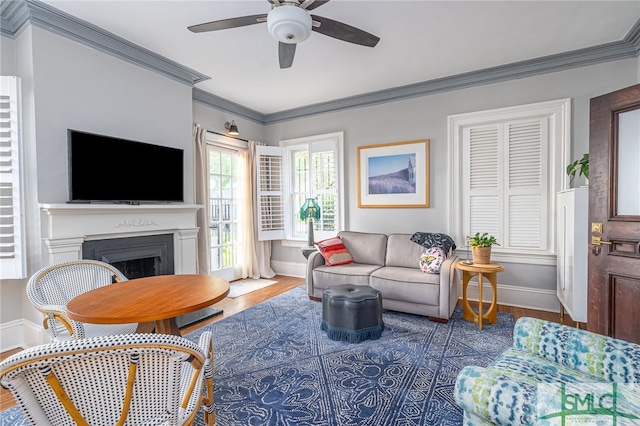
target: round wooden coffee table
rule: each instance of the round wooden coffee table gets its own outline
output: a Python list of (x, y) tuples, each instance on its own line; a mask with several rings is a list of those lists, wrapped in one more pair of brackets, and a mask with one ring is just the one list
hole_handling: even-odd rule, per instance
[(205, 308), (223, 299), (229, 293), (229, 283), (221, 278), (205, 275), (162, 275), (134, 279), (113, 284), (89, 291), (74, 298), (67, 305), (68, 314), (72, 319), (86, 323), (103, 324), (139, 323), (136, 332), (152, 332), (181, 335), (175, 317)]
[[(463, 289), (463, 319), (472, 322), (477, 322), (480, 331), (483, 327), (483, 322), (490, 323), (496, 323), (497, 319), (497, 272), (504, 272), (504, 267), (498, 263), (482, 264), (475, 264), (467, 265), (462, 262), (458, 262), (455, 267), (463, 271), (462, 287)], [(470, 279), (476, 275), (478, 278), (478, 314), (470, 306), (467, 297), (467, 289)], [(482, 295), (483, 289), (483, 278), (486, 277), (492, 287), (492, 302), (485, 313), (483, 309), (483, 299)]]

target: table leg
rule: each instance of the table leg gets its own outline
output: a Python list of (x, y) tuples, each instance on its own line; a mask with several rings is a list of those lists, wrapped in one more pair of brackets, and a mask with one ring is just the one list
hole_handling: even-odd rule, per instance
[(483, 277), (483, 273), (479, 271), (478, 276), (478, 322), (479, 330), (483, 330)]
[[(463, 273), (463, 319), (472, 322), (478, 323), (479, 330), (482, 330), (485, 322), (489, 324), (497, 323), (497, 273), (472, 273), (465, 271)], [(471, 307), (468, 301), (467, 295), (468, 285), (472, 276), (477, 276), (478, 280), (478, 312), (476, 313)], [(489, 307), (486, 312), (484, 312), (483, 305), (483, 281), (485, 276), (491, 285), (493, 292), (491, 305)]]
[(153, 333), (154, 330), (156, 326), (156, 323), (152, 321), (152, 322), (139, 323), (135, 332), (138, 333)]
[(177, 335), (178, 336), (182, 336), (176, 322), (176, 318), (171, 318), (167, 319), (156, 321), (156, 333), (169, 334)]
[(467, 294), (467, 290), (469, 282), (473, 275), (467, 271), (463, 271), (463, 319), (472, 322), (477, 322), (477, 317), (475, 313), (470, 306), (468, 301)]
[(497, 322), (497, 273), (488, 273), (486, 275), (488, 280), (491, 285), (493, 294), (492, 297), (492, 302), (486, 313), (484, 313), (483, 318), (489, 323), (493, 324)]
[(167, 334), (171, 334), (181, 336), (181, 333), (177, 325), (175, 317), (168, 319), (142, 323), (139, 323), (135, 333), (153, 333), (155, 329), (155, 333)]

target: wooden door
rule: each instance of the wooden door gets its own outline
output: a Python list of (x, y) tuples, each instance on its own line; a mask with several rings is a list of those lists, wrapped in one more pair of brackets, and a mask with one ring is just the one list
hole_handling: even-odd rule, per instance
[(588, 313), (588, 330), (640, 344), (640, 84), (591, 99), (590, 120), (590, 158), (589, 225), (590, 229)]

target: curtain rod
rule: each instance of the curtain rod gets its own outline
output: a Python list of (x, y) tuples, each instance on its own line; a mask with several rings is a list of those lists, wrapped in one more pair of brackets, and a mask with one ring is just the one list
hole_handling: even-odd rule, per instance
[(243, 141), (248, 143), (249, 141), (245, 139), (237, 137), (231, 136), (213, 131), (211, 131), (207, 130), (207, 132), (222, 136), (238, 140)]

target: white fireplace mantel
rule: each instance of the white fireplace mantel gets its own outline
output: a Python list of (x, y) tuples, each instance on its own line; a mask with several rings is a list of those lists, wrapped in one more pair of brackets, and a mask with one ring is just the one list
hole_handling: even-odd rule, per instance
[(198, 230), (196, 216), (202, 205), (168, 204), (145, 204), (137, 205), (115, 204), (40, 204), (42, 223), (42, 231), (49, 264), (72, 261), (82, 259), (82, 243), (85, 241), (172, 233), (174, 237), (174, 268), (176, 274), (197, 273), (197, 238)]

